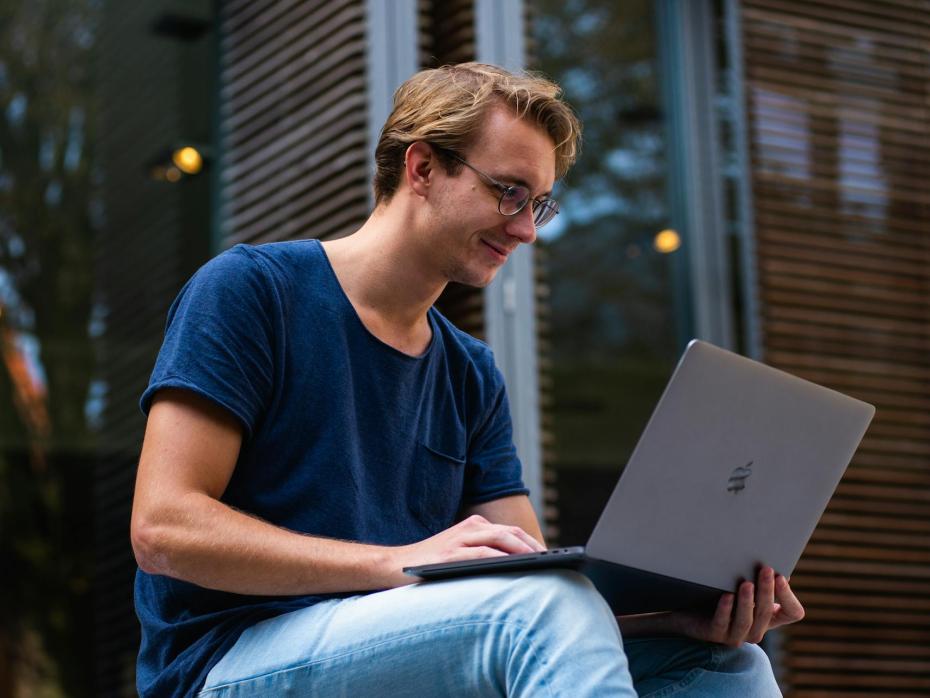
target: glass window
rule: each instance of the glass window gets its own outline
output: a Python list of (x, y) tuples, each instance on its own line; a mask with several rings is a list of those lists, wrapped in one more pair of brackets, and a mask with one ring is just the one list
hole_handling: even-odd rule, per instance
[(0, 307), (0, 561), (0, 613), (3, 619), (0, 642), (7, 661), (0, 663), (0, 695), (85, 695), (93, 668), (92, 646), (87, 640), (92, 628), (93, 529), (92, 525), (94, 422), (102, 395), (96, 379), (92, 330), (96, 318), (93, 283), (94, 236), (99, 230), (100, 201), (93, 153), (97, 112), (93, 91), (95, 47), (98, 38), (99, 11), (93, 2), (15, 3), (6, 5), (0, 29)]
[(666, 130), (663, 112), (653, 3), (643, 0), (620, 2), (609, 0), (537, 0), (533, 24), (536, 68), (558, 81), (584, 123), (584, 141), (580, 159), (556, 195), (563, 204), (559, 217), (540, 232), (540, 246), (551, 291), (551, 350), (553, 386), (551, 428), (554, 438), (554, 465), (558, 479), (560, 542), (577, 544), (585, 541), (648, 419), (676, 361), (687, 322), (676, 302), (680, 237), (668, 225)]
[(190, 153), (175, 160), (172, 155), (184, 145), (197, 145), (209, 156), (215, 65), (210, 45), (211, 13), (208, 2), (119, 3), (84, 0), (54, 2), (6, 1), (0, 32), (0, 460), (0, 696), (57, 696), (134, 695), (134, 666), (139, 632), (132, 608), (133, 556), (127, 539), (132, 486), (145, 421), (137, 406), (160, 341), (167, 308), (183, 281), (208, 257), (210, 240), (210, 177), (198, 175)]

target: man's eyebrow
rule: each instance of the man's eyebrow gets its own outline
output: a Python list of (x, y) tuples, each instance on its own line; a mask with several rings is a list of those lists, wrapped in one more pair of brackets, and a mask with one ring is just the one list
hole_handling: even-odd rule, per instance
[[(502, 183), (507, 184), (523, 186), (532, 192), (532, 187), (527, 181), (518, 176), (504, 175), (492, 175), (496, 180)], [(541, 194), (535, 198), (547, 198), (551, 196), (552, 190), (550, 190)]]

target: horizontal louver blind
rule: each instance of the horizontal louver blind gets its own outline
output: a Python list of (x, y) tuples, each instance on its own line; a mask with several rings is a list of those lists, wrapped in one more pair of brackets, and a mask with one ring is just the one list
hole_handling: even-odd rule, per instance
[(930, 695), (930, 192), (930, 3), (924, 0), (873, 2), (858, 0), (744, 0), (742, 8), (761, 321), (766, 361), (877, 405), (875, 420), (802, 558), (792, 582), (808, 609), (808, 619), (784, 632), (783, 678), (793, 697), (864, 695), (901, 696)]
[(311, 237), (324, 238), (353, 232), (366, 219), (369, 209), (369, 172), (367, 163), (366, 28), (365, 3), (358, 0), (322, 0), (307, 2), (284, 0), (256, 3), (243, 0), (221, 3), (221, 119), (223, 135), (222, 172), (222, 228), (225, 245)]

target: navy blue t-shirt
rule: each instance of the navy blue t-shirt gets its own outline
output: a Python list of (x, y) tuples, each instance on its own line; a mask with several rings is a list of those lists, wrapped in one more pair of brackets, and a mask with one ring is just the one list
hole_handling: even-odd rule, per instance
[[(411, 358), (380, 341), (365, 328), (339, 284), (318, 241), (298, 241), (254, 246), (238, 245), (208, 262), (185, 286), (169, 310), (165, 338), (141, 406), (147, 414), (153, 395), (162, 388), (186, 388), (214, 401), (237, 417), (245, 430), (241, 452), (222, 501), (292, 531), (372, 544), (403, 545), (424, 539), (452, 525), (462, 507), (526, 492), (521, 479), (503, 380), (486, 345), (455, 328), (434, 308), (428, 314), (433, 339), (423, 355)], [(220, 592), (138, 570), (134, 603), (143, 629), (136, 682), (141, 696), (191, 695), (200, 689), (209, 671), (247, 627), (263, 619), (312, 605), (328, 596), (262, 597)]]

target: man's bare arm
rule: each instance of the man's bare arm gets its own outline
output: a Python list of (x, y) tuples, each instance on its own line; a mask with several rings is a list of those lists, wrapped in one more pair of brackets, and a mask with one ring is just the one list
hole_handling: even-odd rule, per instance
[(401, 572), (403, 566), (531, 551), (537, 543), (512, 526), (494, 525), (476, 515), (422, 542), (406, 546), (385, 547), (334, 540), (294, 533), (234, 509), (219, 501), (233, 472), (242, 442), (242, 429), (236, 420), (222, 408), (188, 390), (163, 390), (157, 394), (150, 411), (136, 483), (131, 524), (132, 545), (140, 568), (149, 573), (171, 576), (209, 588), (245, 594), (286, 595), (379, 589), (403, 585), (414, 580)]

